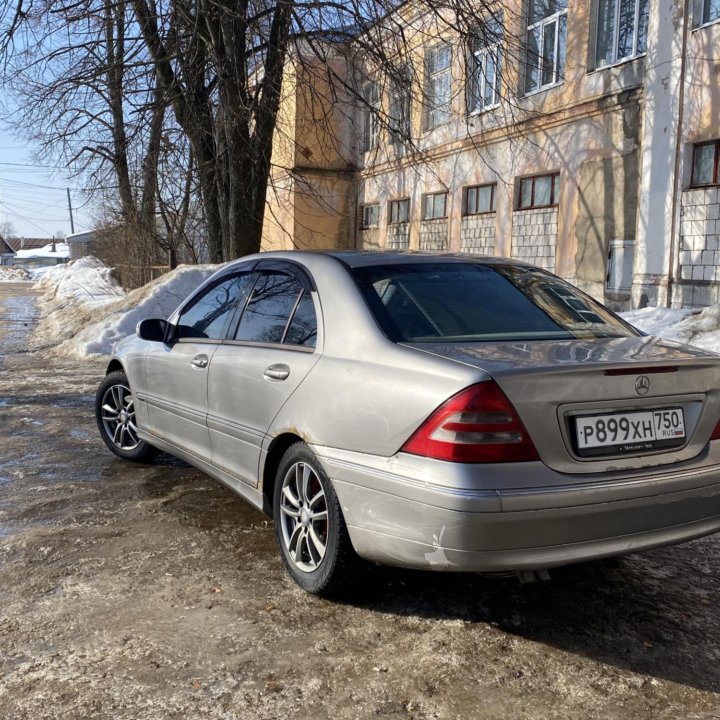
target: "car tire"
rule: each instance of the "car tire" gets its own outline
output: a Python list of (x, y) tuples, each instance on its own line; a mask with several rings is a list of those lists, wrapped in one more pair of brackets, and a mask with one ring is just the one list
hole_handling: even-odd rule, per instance
[(141, 462), (151, 460), (158, 452), (154, 447), (138, 437), (133, 396), (126, 374), (122, 371), (113, 371), (105, 376), (96, 393), (95, 410), (96, 419), (100, 434), (107, 447), (116, 455), (126, 460)]
[(359, 560), (352, 547), (337, 496), (330, 480), (310, 448), (305, 443), (297, 442), (286, 451), (279, 465), (274, 488), (273, 511), (276, 537), (286, 569), (296, 584), (309, 593), (330, 596), (347, 585), (348, 580), (356, 573)]

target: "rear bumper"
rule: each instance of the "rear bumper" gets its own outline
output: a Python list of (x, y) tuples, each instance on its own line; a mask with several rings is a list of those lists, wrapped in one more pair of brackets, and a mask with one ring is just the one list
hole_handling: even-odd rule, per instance
[[(399, 456), (387, 459), (316, 448), (337, 492), (354, 547), (360, 556), (380, 564), (449, 571), (495, 571), (540, 569), (628, 553), (689, 540), (720, 531), (720, 456), (720, 448), (707, 453), (698, 462), (658, 469), (624, 477), (612, 472), (601, 478), (571, 478), (550, 472), (539, 464), (524, 464), (516, 470), (534, 478), (535, 487), (504, 489), (500, 482), (508, 473), (508, 467), (468, 466), (436, 462), (427, 473), (420, 470), (428, 460)], [(451, 484), (440, 487), (433, 479), (444, 465)], [(554, 478), (555, 484), (537, 485), (539, 475), (545, 482)]]

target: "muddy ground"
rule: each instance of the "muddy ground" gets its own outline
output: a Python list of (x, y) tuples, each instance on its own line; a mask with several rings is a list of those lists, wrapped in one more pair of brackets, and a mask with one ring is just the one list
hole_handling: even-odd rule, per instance
[(98, 438), (92, 412), (93, 392), (103, 372), (103, 363), (60, 359), (22, 352), (33, 321), (33, 300), (27, 285), (0, 285), (0, 719), (84, 718), (146, 719), (375, 718), (720, 718), (720, 539), (711, 538), (620, 560), (555, 570), (549, 583), (521, 586), (516, 581), (374, 569), (340, 600), (332, 602), (305, 595), (285, 577), (268, 520), (207, 476), (165, 455), (152, 465), (133, 465), (112, 457)]

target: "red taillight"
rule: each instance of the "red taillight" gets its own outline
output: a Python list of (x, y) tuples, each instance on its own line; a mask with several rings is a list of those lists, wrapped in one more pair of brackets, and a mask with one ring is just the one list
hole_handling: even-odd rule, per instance
[(469, 387), (452, 397), (435, 410), (403, 446), (402, 451), (442, 460), (471, 463), (519, 462), (537, 460), (537, 452), (513, 406), (495, 382), (491, 380)]
[(710, 440), (715, 440), (720, 439), (720, 420), (716, 425), (710, 437)]

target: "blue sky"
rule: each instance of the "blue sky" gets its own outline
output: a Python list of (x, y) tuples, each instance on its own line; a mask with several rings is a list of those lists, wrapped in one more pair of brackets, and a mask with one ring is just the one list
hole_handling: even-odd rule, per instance
[(51, 237), (59, 231), (64, 235), (71, 233), (66, 188), (70, 186), (76, 232), (91, 229), (90, 207), (78, 188), (77, 183), (61, 171), (52, 169), (33, 156), (33, 148), (16, 139), (0, 126), (0, 222), (10, 221), (14, 227), (17, 235), (28, 237)]

